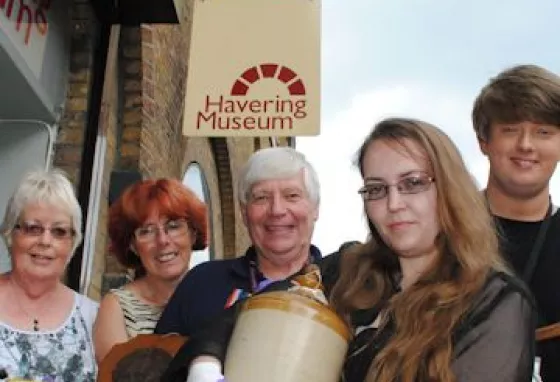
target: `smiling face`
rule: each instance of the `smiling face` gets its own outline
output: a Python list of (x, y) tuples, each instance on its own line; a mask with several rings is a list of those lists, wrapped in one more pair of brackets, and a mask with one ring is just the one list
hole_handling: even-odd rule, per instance
[[(11, 251), (13, 271), (29, 279), (52, 280), (59, 279), (64, 273), (66, 266), (70, 259), (73, 244), (71, 235), (64, 237), (59, 232), (70, 232), (72, 228), (71, 215), (62, 208), (46, 203), (33, 203), (26, 206), (22, 211), (18, 224), (29, 229), (15, 228), (11, 235)], [(40, 226), (46, 228), (42, 234), (38, 234), (41, 230)]]
[(489, 187), (496, 187), (506, 194), (516, 197), (529, 198), (544, 192), (548, 193), (549, 182), (560, 159), (560, 128), (555, 126), (539, 124), (531, 122), (522, 122), (511, 124), (492, 124), (488, 140), (479, 142), (482, 152), (489, 158), (490, 166)]
[(311, 239), (315, 223), (318, 216), (318, 206), (311, 201), (305, 187), (303, 169), (298, 174), (290, 178), (259, 181), (253, 185), (246, 205), (242, 206), (243, 212), (243, 219), (258, 254), (270, 262), (279, 266), (295, 262), (303, 256), (307, 259)]
[(365, 187), (382, 184), (389, 185), (387, 195), (377, 200), (365, 200), (365, 209), (368, 217), (384, 242), (389, 247), (400, 257), (416, 257), (434, 254), (436, 238), (440, 231), (437, 209), (437, 192), (433, 182), (426, 183), (427, 187), (422, 187), (423, 191), (406, 194), (398, 191), (397, 183), (401, 183), (400, 190), (411, 190), (416, 191), (416, 180), (422, 177), (431, 177), (431, 169), (424, 153), (417, 144), (408, 139), (403, 139), (400, 143), (379, 139), (370, 144), (364, 155), (362, 168)]
[(182, 277), (188, 271), (192, 251), (192, 247), (195, 237), (193, 229), (189, 227), (188, 222), (184, 219), (171, 219), (165, 216), (161, 216), (156, 209), (148, 217), (142, 226), (136, 229), (131, 249), (139, 256), (148, 276), (170, 281), (174, 281)]

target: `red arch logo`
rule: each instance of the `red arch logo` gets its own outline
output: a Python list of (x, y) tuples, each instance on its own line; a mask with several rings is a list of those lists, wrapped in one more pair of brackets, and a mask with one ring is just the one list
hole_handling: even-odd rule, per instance
[(292, 70), (284, 66), (270, 63), (265, 63), (250, 68), (245, 71), (241, 75), (235, 82), (231, 89), (231, 96), (245, 96), (247, 93), (251, 85), (263, 78), (275, 78), (277, 79), (286, 85), (290, 95), (306, 95), (306, 90), (302, 80), (297, 78), (297, 74)]

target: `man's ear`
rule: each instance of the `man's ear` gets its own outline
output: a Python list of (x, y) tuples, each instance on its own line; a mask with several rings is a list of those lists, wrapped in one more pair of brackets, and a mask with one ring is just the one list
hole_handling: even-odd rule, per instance
[(241, 214), (242, 219), (245, 226), (248, 227), (247, 220), (248, 222), (246, 210), (247, 206), (246, 204), (240, 204), (240, 208)]
[(319, 216), (319, 205), (316, 205), (312, 213), (313, 219), (315, 221), (317, 221)]

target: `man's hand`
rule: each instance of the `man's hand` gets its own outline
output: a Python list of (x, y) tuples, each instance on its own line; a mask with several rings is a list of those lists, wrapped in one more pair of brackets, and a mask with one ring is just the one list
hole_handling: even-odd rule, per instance
[(186, 382), (227, 382), (224, 377), (222, 373), (222, 369), (220, 361), (216, 358), (211, 356), (199, 356), (194, 359), (190, 367), (188, 377)]

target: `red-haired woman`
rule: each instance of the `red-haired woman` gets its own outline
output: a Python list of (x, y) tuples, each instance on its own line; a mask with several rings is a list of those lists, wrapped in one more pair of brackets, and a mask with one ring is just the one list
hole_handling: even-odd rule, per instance
[(139, 182), (127, 188), (119, 199), (110, 207), (108, 232), (110, 237), (112, 251), (122, 265), (134, 271), (134, 280), (121, 288), (111, 290), (102, 300), (94, 329), (94, 342), (97, 362), (100, 362), (115, 344), (125, 342), (136, 335), (152, 333), (162, 311), (177, 285), (188, 270), (192, 251), (204, 249), (207, 245), (207, 210), (205, 204), (198, 199), (194, 193), (177, 180), (171, 179), (158, 179)]

